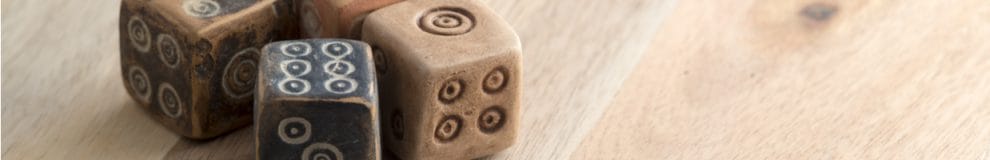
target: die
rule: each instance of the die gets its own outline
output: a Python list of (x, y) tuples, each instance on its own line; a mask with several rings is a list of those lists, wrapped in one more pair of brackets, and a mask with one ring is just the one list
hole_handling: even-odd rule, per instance
[(405, 1), (381, 8), (369, 14), (364, 20), (362, 39), (373, 46), (380, 76), (383, 144), (400, 158), (407, 159), (463, 159), (476, 158), (492, 154), (510, 147), (515, 141), (520, 115), (521, 46), (518, 38), (507, 23), (477, 1), (467, 0), (437, 0), (433, 1)]
[(304, 37), (313, 38), (327, 37), (346, 38), (359, 38), (361, 21), (365, 15), (374, 10), (400, 1), (402, 0), (299, 0), (300, 7), (299, 8), (301, 28)]
[(265, 47), (261, 58), (257, 89), (258, 93), (255, 104), (256, 144), (256, 153), (259, 159), (379, 159), (380, 153), (377, 89), (374, 69), (369, 45), (359, 41), (338, 39), (308, 39), (273, 42)]
[(167, 128), (185, 137), (196, 139), (211, 138), (250, 124), (259, 48), (273, 39), (292, 38), (298, 36), (298, 27), (289, 23), (297, 20), (290, 11), (290, 4), (273, 0), (123, 0), (120, 12), (120, 49), (122, 72), (125, 87), (131, 97), (153, 117)]

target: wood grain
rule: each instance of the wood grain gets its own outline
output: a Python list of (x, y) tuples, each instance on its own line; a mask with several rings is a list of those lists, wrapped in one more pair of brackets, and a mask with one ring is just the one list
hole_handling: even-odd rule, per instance
[[(181, 139), (152, 120), (126, 96), (120, 77), (119, 36), (117, 29), (120, 2), (116, 1), (83, 1), (52, 0), (48, 1), (3, 1), (2, 41), (2, 94), (8, 95), (2, 103), (3, 158), (18, 159), (131, 159), (244, 157), (229, 157), (244, 154), (239, 149), (244, 147), (236, 138), (251, 134), (239, 132), (211, 141), (192, 141)], [(515, 28), (522, 41), (524, 50), (524, 79), (523, 120), (519, 142), (507, 151), (489, 158), (494, 159), (566, 159), (577, 149), (581, 140), (593, 127), (646, 48), (668, 9), (674, 0), (640, 0), (611, 2), (591, 0), (551, 1), (486, 1)]]
[(4, 159), (146, 159), (150, 157), (161, 157), (178, 140), (178, 136), (170, 132), (149, 118), (127, 94), (122, 85), (117, 28), (120, 1), (65, 1), (3, 1), (2, 28), (2, 78), (2, 146)]
[(513, 25), (522, 42), (524, 59), (522, 118), (520, 133), (517, 144), (501, 154), (494, 155), (490, 159), (568, 159), (588, 132), (593, 128), (616, 92), (639, 60), (640, 55), (645, 51), (664, 16), (675, 1), (671, 0), (637, 0), (615, 1), (586, 0), (544, 1), (496, 1), (491, 1), (491, 6)]
[[(734, 1), (696, 0), (682, 1), (665, 22), (640, 64), (624, 85), (598, 124), (584, 140), (575, 155), (575, 159), (990, 159), (990, 54), (990, 2), (981, 0), (961, 0), (950, 3), (919, 0), (833, 0), (829, 1), (745, 0)], [(823, 14), (822, 8), (833, 8), (831, 15)]]

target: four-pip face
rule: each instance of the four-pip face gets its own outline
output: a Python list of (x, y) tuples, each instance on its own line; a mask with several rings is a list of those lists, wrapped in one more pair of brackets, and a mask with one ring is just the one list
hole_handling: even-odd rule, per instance
[(125, 87), (138, 104), (152, 113), (152, 117), (171, 130), (189, 138), (206, 139), (248, 125), (251, 121), (251, 104), (254, 91), (260, 48), (271, 40), (289, 37), (283, 22), (290, 20), (288, 3), (273, 0), (123, 0), (120, 12), (120, 31), (121, 65)]
[(507, 24), (492, 11), (476, 0), (459, 1), (403, 1), (374, 11), (365, 18), (362, 31), (362, 40), (374, 46), (380, 67), (383, 144), (400, 158), (409, 160), (416, 159), (468, 159), (477, 158), (504, 150), (514, 143), (519, 122), (521, 73), (521, 49), (518, 38)]
[(274, 42), (265, 47), (261, 58), (258, 91), (255, 110), (256, 128), (257, 158), (262, 159), (378, 159), (380, 153), (379, 141), (376, 79), (369, 45), (359, 41), (336, 39), (309, 39)]

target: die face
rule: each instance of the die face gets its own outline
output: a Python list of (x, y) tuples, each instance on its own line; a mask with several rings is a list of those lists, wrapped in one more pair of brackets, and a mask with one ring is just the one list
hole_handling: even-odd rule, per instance
[[(443, 69), (414, 71), (425, 74), (387, 74), (382, 82), (383, 141), (386, 145), (399, 148), (390, 148), (406, 159), (465, 159), (476, 158), (494, 153), (509, 147), (514, 143), (517, 133), (519, 114), (520, 65), (513, 63), (518, 57), (507, 55), (485, 61), (457, 64)], [(402, 76), (406, 79), (424, 79), (420, 84), (405, 84), (394, 81), (391, 76)]]
[(198, 43), (206, 43), (190, 40), (181, 35), (185, 34), (180, 30), (175, 29), (174, 25), (167, 23), (161, 17), (149, 12), (147, 8), (125, 1), (121, 14), (121, 58), (125, 87), (138, 103), (150, 111), (154, 117), (162, 122), (165, 126), (178, 132), (191, 134), (194, 129), (191, 117), (198, 116), (192, 109), (193, 101), (192, 93), (194, 92), (188, 71), (193, 54), (197, 54), (207, 48), (199, 48)]
[[(519, 86), (520, 68), (517, 63), (510, 63), (519, 58), (512, 56), (492, 58), (488, 61), (467, 63), (453, 66), (439, 71), (431, 77), (434, 82), (429, 91), (431, 97), (425, 100), (424, 109), (425, 117), (432, 117), (425, 123), (426, 128), (433, 128), (432, 135), (423, 135), (422, 139), (434, 139), (435, 144), (458, 145), (469, 145), (473, 143), (492, 144), (497, 147), (507, 147), (514, 139), (518, 119), (519, 93)], [(452, 121), (447, 119), (453, 119), (461, 123), (452, 126)], [(461, 131), (454, 130), (459, 127)], [(510, 143), (501, 143), (505, 141)]]
[(379, 159), (380, 149), (377, 92), (376, 80), (368, 45), (358, 41), (335, 39), (309, 39), (274, 42), (267, 45), (263, 50), (257, 88), (258, 92), (255, 104), (256, 136), (257, 152), (259, 159), (300, 159), (316, 159), (320, 158), (335, 159)]
[(204, 19), (216, 17), (234, 13), (250, 6), (258, 2), (260, 0), (177, 0), (162, 1), (168, 3), (173, 7), (180, 7), (185, 15)]
[[(124, 0), (121, 10), (121, 58), (125, 87), (135, 100), (150, 111), (154, 118), (170, 129), (186, 137), (200, 139), (213, 137), (250, 123), (257, 65), (261, 47), (269, 40), (288, 37), (278, 29), (283, 27), (262, 23), (280, 21), (268, 12), (237, 13), (245, 18), (226, 16), (231, 19), (228, 25), (238, 25), (220, 34), (204, 34), (192, 29), (182, 21), (174, 20), (187, 15), (177, 16), (155, 4), (165, 1), (152, 1)], [(249, 21), (239, 20), (247, 18), (254, 19)], [(155, 91), (149, 92), (144, 88), (150, 88)]]
[(401, 1), (399, 0), (295, 0), (300, 4), (299, 11), (301, 17), (300, 21), (304, 37), (314, 38), (321, 37), (352, 37), (357, 38), (360, 33), (360, 20), (367, 14), (374, 10)]
[(173, 23), (180, 24), (182, 28), (187, 29), (191, 32), (201, 33), (216, 26), (223, 26), (228, 24), (222, 24), (217, 22), (227, 22), (231, 20), (241, 19), (241, 16), (234, 16), (240, 12), (254, 12), (247, 10), (252, 7), (263, 7), (270, 6), (275, 0), (150, 0), (140, 3), (146, 3), (148, 7), (152, 8), (166, 17)]
[(248, 38), (255, 37), (254, 32), (245, 32), (245, 34), (232, 35), (220, 41), (214, 50), (216, 58), (209, 56), (203, 57), (202, 68), (211, 68), (212, 71), (193, 71), (199, 79), (192, 80), (207, 87), (201, 97), (203, 103), (199, 103), (200, 112), (205, 113), (202, 118), (204, 126), (209, 126), (215, 128), (237, 128), (251, 122), (251, 118), (253, 102), (257, 80), (258, 65), (261, 53), (260, 49), (267, 40)]
[(444, 68), (460, 62), (479, 61), (485, 61), (491, 57), (506, 54), (519, 54), (521, 50), (519, 39), (509, 25), (496, 15), (493, 11), (477, 1), (468, 0), (466, 1), (406, 1), (394, 4), (377, 10), (366, 17), (363, 28), (362, 40), (375, 45), (379, 44), (391, 46), (414, 46), (401, 49), (412, 49), (407, 54), (397, 55), (404, 59), (415, 59), (422, 62), (421, 65), (431, 68)]
[(269, 67), (264, 71), (264, 78), (271, 87), (268, 91), (270, 96), (285, 97), (298, 97), (338, 99), (356, 98), (360, 101), (367, 102), (376, 102), (375, 76), (370, 48), (367, 44), (358, 41), (338, 39), (309, 39), (303, 40), (273, 42), (266, 46), (265, 62), (264, 66)]
[(279, 107), (269, 107), (259, 111), (259, 118), (257, 122), (256, 141), (258, 145), (258, 159), (378, 159), (379, 150), (378, 143), (377, 121), (370, 107), (363, 104), (355, 103), (320, 101), (304, 101), (286, 100), (272, 102), (266, 105)]
[(475, 1), (405, 1), (374, 11), (364, 21), (363, 40), (373, 45), (386, 65), (381, 70), (383, 130), (383, 142), (400, 157), (407, 159), (461, 159), (476, 158), (504, 150), (514, 143), (518, 126), (521, 72), (520, 49), (518, 39), (508, 25), (501, 21), (492, 11)]

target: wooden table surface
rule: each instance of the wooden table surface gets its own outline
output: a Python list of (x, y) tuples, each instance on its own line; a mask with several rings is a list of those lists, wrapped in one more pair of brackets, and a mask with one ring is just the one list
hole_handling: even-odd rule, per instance
[[(933, 1), (929, 0), (634, 0), (615, 1), (587, 0), (488, 0), (489, 4), (514, 26), (524, 45), (523, 121), (517, 145), (488, 159), (990, 159), (990, 0)], [(203, 142), (184, 140), (151, 120), (127, 95), (121, 81), (117, 26), (120, 1), (22, 0), (2, 0), (2, 95), (2, 159), (191, 159), (244, 158), (250, 156), (249, 131), (239, 131), (213, 141)]]

